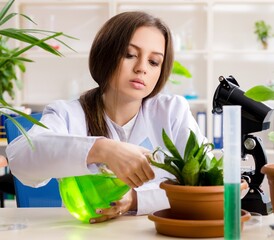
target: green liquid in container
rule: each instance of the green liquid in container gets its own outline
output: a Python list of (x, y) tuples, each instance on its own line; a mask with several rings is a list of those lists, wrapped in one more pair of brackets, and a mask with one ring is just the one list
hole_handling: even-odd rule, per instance
[(241, 215), (240, 184), (238, 183), (225, 183), (224, 186), (225, 191), (224, 194), (224, 239), (227, 240), (240, 240), (241, 228)]
[(111, 202), (116, 201), (121, 199), (123, 195), (129, 191), (130, 187), (122, 181), (114, 176), (112, 176), (101, 174), (95, 175), (88, 175), (82, 176), (70, 177), (59, 179), (59, 189), (62, 200), (65, 206), (70, 213), (79, 220), (83, 222), (89, 222), (90, 218), (96, 218), (101, 216), (95, 212), (97, 208), (109, 208)]

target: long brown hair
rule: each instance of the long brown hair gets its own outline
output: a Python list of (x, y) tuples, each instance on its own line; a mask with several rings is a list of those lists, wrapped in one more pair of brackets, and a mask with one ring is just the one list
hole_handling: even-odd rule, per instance
[(156, 18), (144, 12), (135, 11), (137, 12), (126, 12), (116, 15), (107, 21), (99, 31), (94, 40), (90, 51), (89, 60), (89, 69), (92, 77), (97, 83), (99, 87), (89, 90), (80, 97), (80, 102), (85, 113), (88, 129), (88, 135), (95, 136), (108, 136), (108, 130), (106, 122), (104, 118), (104, 105), (102, 97), (103, 94), (109, 85), (110, 80), (113, 74), (115, 74), (122, 59), (126, 54), (128, 46), (133, 35), (137, 28), (144, 26), (151, 26), (155, 27), (161, 31), (165, 38), (165, 54), (159, 79), (151, 94), (146, 97), (147, 98), (154, 96), (162, 90), (170, 74), (173, 62), (173, 48), (170, 30), (159, 18)]

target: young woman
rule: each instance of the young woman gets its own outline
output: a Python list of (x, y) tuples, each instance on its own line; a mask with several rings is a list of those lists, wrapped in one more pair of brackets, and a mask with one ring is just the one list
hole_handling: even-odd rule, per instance
[(188, 103), (183, 97), (166, 95), (160, 93), (169, 77), (173, 61), (173, 50), (170, 30), (161, 20), (143, 12), (126, 12), (117, 15), (107, 21), (98, 33), (93, 42), (89, 58), (89, 67), (92, 78), (98, 83), (98, 87), (83, 94), (78, 100), (70, 101), (56, 101), (45, 108), (41, 122), (46, 125), (48, 129), (35, 126), (28, 132), (36, 149), (30, 148), (25, 138), (21, 137), (12, 142), (7, 148), (7, 154), (11, 171), (17, 177), (25, 184), (32, 186), (40, 186), (46, 184), (49, 179), (98, 173), (100, 164), (105, 164), (122, 180), (132, 188), (123, 198), (110, 208), (96, 210), (104, 217), (91, 219), (91, 223), (104, 221), (118, 216), (128, 211), (135, 211), (139, 214), (146, 214), (161, 209), (169, 207), (165, 192), (159, 188), (159, 184), (166, 177), (172, 177), (165, 172), (150, 165), (146, 155), (158, 146), (164, 147), (161, 135), (163, 127), (183, 155), (185, 145), (189, 134), (189, 129), (194, 130), (201, 142), (203, 138), (190, 111)]

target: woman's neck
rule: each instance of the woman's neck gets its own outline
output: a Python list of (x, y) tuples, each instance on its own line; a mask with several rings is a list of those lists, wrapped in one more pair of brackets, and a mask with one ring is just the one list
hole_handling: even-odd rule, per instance
[(123, 101), (119, 101), (119, 99), (112, 100), (105, 96), (103, 97), (104, 101), (105, 111), (109, 118), (114, 122), (120, 126), (122, 126), (129, 122), (139, 111), (142, 102), (140, 101), (133, 101), (127, 102)]

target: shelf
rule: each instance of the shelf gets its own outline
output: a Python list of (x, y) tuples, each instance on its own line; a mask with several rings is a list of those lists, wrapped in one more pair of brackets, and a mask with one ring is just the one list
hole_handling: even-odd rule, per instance
[(206, 0), (168, 0), (170, 1), (162, 0), (140, 0), (136, 1), (130, 0), (117, 0), (117, 4), (154, 4), (156, 5), (161, 4), (165, 5), (176, 4), (207, 4), (208, 1)]
[(21, 2), (20, 3), (20, 4), (39, 5), (45, 5), (52, 4), (56, 5), (61, 4), (67, 5), (68, 4), (78, 4), (76, 5), (87, 4), (101, 3), (108, 4), (109, 2), (109, 0), (38, 0), (40, 1), (34, 0), (16, 0)]
[[(192, 80), (172, 75), (176, 80), (180, 81), (181, 85), (173, 85), (168, 81), (167, 88), (169, 93), (183, 95), (192, 83), (199, 99), (188, 101), (194, 116), (198, 110), (207, 112), (207, 135), (210, 142), (213, 138), (213, 118), (211, 112), (214, 92), (219, 83), (218, 79), (220, 75), (226, 76), (233, 75), (243, 90), (246, 90), (257, 84), (265, 84), (274, 79), (274, 41), (270, 43), (269, 50), (261, 50), (259, 43), (254, 32), (254, 22), (261, 19), (271, 24), (274, 31), (274, 0), (141, 0), (17, 0), (14, 8), (34, 18), (40, 28), (44, 29), (51, 28), (55, 31), (62, 31), (69, 35), (79, 38), (79, 40), (64, 41), (78, 52), (75, 53), (63, 47), (60, 50), (64, 56), (60, 58), (44, 53), (39, 50), (30, 51), (26, 56), (35, 61), (35, 63), (26, 63), (27, 72), (22, 76), (24, 83), (24, 88), (20, 97), (19, 102), (41, 107), (57, 99), (69, 99), (70, 89), (74, 81), (78, 82), (79, 94), (88, 89), (97, 86), (90, 76), (88, 68), (88, 56), (92, 41), (100, 27), (113, 15), (125, 11), (143, 10), (164, 20), (170, 28), (174, 39), (175, 59), (191, 71), (193, 76)], [(13, 25), (27, 28), (31, 27), (23, 18), (19, 18)], [(50, 24), (52, 18), (55, 24)], [(272, 149), (269, 143), (267, 149)], [(0, 4), (7, 2), (0, 0)]]
[(253, 49), (247, 50), (239, 50), (237, 49), (233, 50), (229, 50), (225, 49), (223, 50), (213, 50), (212, 54), (228, 54), (235, 55), (233, 54), (238, 55), (269, 55), (273, 56), (274, 52), (274, 49), (268, 50), (251, 50)]
[(175, 56), (180, 57), (192, 58), (190, 57), (193, 55), (207, 55), (209, 53), (208, 50), (198, 50), (192, 49), (188, 50), (190, 49), (187, 49), (183, 50), (175, 51)]
[(194, 100), (188, 100), (188, 103), (191, 105), (207, 105), (207, 100), (205, 99), (196, 99)]
[(214, 4), (226, 3), (227, 4), (255, 4), (253, 3), (266, 4), (273, 3), (273, 0), (212, 0), (210, 1)]

